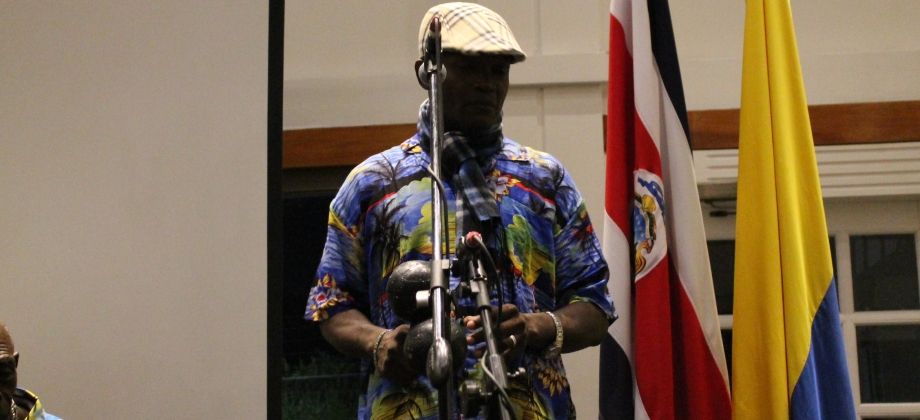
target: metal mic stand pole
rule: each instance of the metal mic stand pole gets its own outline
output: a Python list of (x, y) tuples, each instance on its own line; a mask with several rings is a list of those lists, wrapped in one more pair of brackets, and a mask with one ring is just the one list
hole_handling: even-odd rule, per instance
[[(439, 418), (443, 420), (450, 419), (454, 412), (454, 381), (452, 369), (452, 359), (449, 342), (449, 310), (448, 304), (449, 277), (444, 276), (450, 262), (444, 258), (442, 250), (442, 232), (446, 224), (443, 218), (443, 204), (436, 182), (432, 182), (432, 239), (433, 251), (431, 265), (430, 300), (433, 318), (433, 344), (428, 354), (426, 368), (428, 379), (438, 388)], [(441, 48), (441, 15), (435, 14), (431, 20), (427, 37), (424, 64), (429, 83), (429, 97), (431, 124), (431, 171), (441, 179), (441, 156), (443, 140), (442, 103), (441, 87), (442, 75)]]
[[(490, 379), (494, 380), (495, 392), (490, 392), (490, 386), (484, 385), (483, 391), (492, 398), (500, 399), (497, 406), (503, 420), (511, 420), (511, 415), (505, 405), (501, 402), (503, 391), (509, 388), (508, 384), (507, 373), (502, 356), (498, 351), (496, 340), (492, 327), (491, 312), (491, 305), (486, 278), (490, 277), (480, 258), (474, 257), (469, 262), (468, 271), (471, 275), (470, 284), (471, 291), (475, 296), (476, 305), (481, 317), (484, 339), (487, 347), (488, 359), (483, 361), (488, 369), (492, 374)], [(487, 249), (480, 247), (479, 252), (488, 253)]]
[(461, 260), (467, 265), (461, 281), (467, 284), (476, 304), (476, 308), (482, 321), (482, 329), (488, 357), (480, 361), (483, 371), (487, 376), (480, 385), (473, 381), (466, 381), (460, 388), (463, 404), (463, 414), (472, 416), (476, 415), (475, 409), (471, 409), (470, 404), (474, 401), (481, 403), (487, 418), (492, 419), (496, 417), (488, 410), (497, 409), (503, 420), (510, 420), (514, 418), (510, 408), (511, 401), (508, 395), (508, 374), (502, 354), (498, 350), (498, 345), (492, 325), (492, 304), (489, 294), (488, 280), (498, 281), (498, 274), (489, 252), (478, 233), (470, 232), (460, 243), (459, 255), (468, 254)]

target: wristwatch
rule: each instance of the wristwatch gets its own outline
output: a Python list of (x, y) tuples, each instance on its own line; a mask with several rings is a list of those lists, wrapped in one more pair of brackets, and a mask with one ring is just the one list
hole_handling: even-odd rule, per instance
[(563, 343), (563, 328), (561, 322), (556, 315), (551, 312), (546, 312), (552, 319), (555, 325), (556, 334), (555, 335), (555, 341), (548, 346), (543, 350), (542, 357), (547, 359), (556, 357), (561, 354)]

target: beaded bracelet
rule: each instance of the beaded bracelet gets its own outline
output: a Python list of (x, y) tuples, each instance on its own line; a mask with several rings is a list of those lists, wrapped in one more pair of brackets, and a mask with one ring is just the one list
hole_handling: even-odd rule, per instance
[(386, 329), (378, 335), (376, 339), (375, 344), (373, 351), (373, 365), (375, 370), (377, 369), (378, 361), (378, 352), (379, 346), (383, 338), (386, 333), (392, 331), (391, 329)]

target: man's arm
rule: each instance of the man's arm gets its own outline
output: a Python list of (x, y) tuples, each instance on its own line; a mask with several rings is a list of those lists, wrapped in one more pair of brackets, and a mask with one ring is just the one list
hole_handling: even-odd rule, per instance
[[(574, 302), (553, 312), (559, 319), (562, 325), (564, 337), (562, 351), (564, 353), (574, 352), (588, 347), (600, 345), (606, 335), (609, 323), (606, 315), (597, 305), (587, 302)], [(556, 329), (555, 324), (550, 315), (543, 313), (524, 314), (529, 318), (528, 325), (534, 330), (530, 334), (528, 345), (532, 350), (541, 351), (555, 341)]]
[[(514, 304), (505, 304), (502, 308), (502, 318), (500, 326), (499, 348), (511, 359), (526, 348), (538, 354), (555, 341), (556, 327), (552, 317), (545, 312), (535, 313), (521, 313)], [(592, 302), (574, 302), (553, 312), (559, 319), (562, 325), (564, 338), (562, 350), (564, 353), (573, 352), (591, 346), (599, 345), (603, 340), (609, 324), (606, 314)], [(481, 328), (481, 320), (479, 316), (473, 316), (463, 319), (469, 329)], [(484, 341), (483, 331), (479, 331), (469, 336), (468, 344)], [(493, 317), (498, 315), (493, 307)], [(481, 357), (481, 351), (475, 357)], [(509, 337), (514, 335), (514, 341)]]
[(413, 369), (403, 355), (402, 348), (409, 329), (408, 325), (404, 324), (389, 332), (385, 329), (375, 325), (360, 311), (354, 309), (341, 312), (319, 323), (322, 336), (340, 352), (348, 356), (373, 360), (374, 349), (377, 344), (377, 338), (381, 337), (377, 351), (377, 365), (373, 367), (384, 377), (402, 386), (408, 386), (418, 379), (419, 373)]

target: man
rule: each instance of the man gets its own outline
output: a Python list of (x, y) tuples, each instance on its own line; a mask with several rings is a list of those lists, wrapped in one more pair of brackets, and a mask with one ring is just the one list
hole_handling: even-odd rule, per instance
[[(607, 267), (581, 197), (563, 166), (552, 156), (515, 143), (501, 134), (502, 106), (509, 87), (509, 66), (526, 58), (504, 20), (497, 13), (476, 4), (450, 3), (432, 7), (422, 20), (418, 50), (423, 57), (424, 39), (432, 14), (441, 14), (443, 62), (447, 70), (442, 86), (445, 136), (442, 161), (448, 213), (447, 229), (452, 242), (450, 257), (455, 261), (456, 239), (472, 231), (480, 232), (498, 267), (501, 289), (490, 294), (494, 306), (504, 301), (497, 330), (499, 345), (511, 372), (522, 366), (526, 373), (511, 380), (510, 394), (516, 418), (575, 418), (574, 409), (560, 354), (599, 344), (615, 316), (606, 288)], [(319, 322), (323, 336), (341, 352), (364, 359), (362, 370), (368, 386), (360, 400), (359, 418), (437, 418), (437, 394), (421, 371), (414, 370), (401, 350), (410, 327), (396, 318), (386, 299), (386, 285), (390, 274), (400, 262), (431, 259), (431, 179), (426, 170), (430, 162), (430, 109), (426, 100), (419, 112), (418, 133), (404, 143), (366, 160), (352, 171), (331, 205), (327, 243), (308, 302), (306, 319)], [(463, 317), (470, 347), (466, 368), (473, 369), (483, 352), (479, 316)], [(458, 311), (472, 304), (460, 298)], [(460, 280), (452, 275), (449, 286), (454, 289)]]
[(0, 321), (0, 420), (60, 420), (59, 418), (45, 413), (37, 396), (22, 388), (17, 388), (17, 374), (16, 370), (18, 366), (19, 354), (15, 351), (12, 339), (5, 325)]

